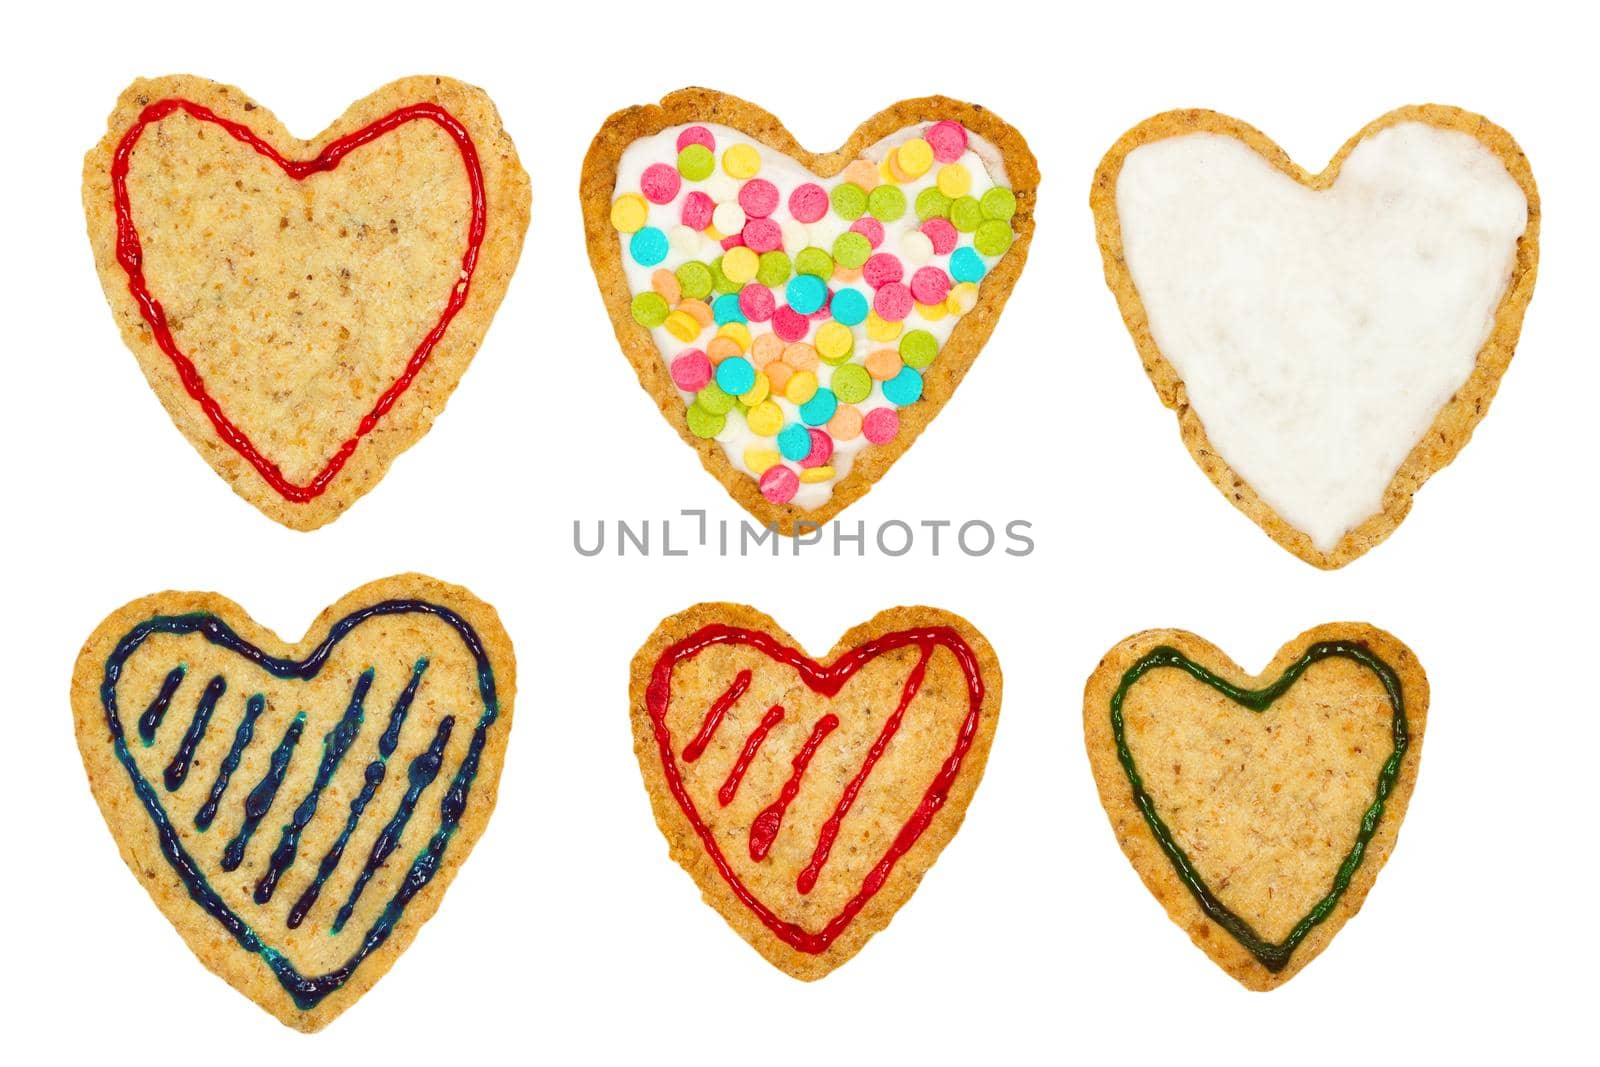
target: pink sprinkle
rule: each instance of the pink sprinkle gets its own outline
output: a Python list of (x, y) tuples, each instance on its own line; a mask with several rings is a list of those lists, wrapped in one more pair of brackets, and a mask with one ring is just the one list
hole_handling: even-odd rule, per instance
[(834, 443), (829, 434), (822, 430), (814, 427), (808, 430), (811, 440), (811, 449), (809, 453), (800, 463), (802, 468), (811, 468), (824, 465), (831, 459), (834, 449)]
[(758, 254), (774, 251), (782, 247), (782, 235), (780, 225), (769, 218), (750, 218), (742, 232), (743, 244)]
[(863, 267), (863, 277), (870, 286), (876, 289), (888, 284), (900, 282), (903, 277), (903, 268), (898, 258), (891, 253), (878, 253), (869, 257)]
[(875, 444), (886, 444), (896, 437), (899, 427), (899, 419), (896, 410), (890, 407), (883, 407), (872, 410), (864, 416), (862, 424), (862, 433), (869, 442)]
[(641, 191), (650, 202), (657, 204), (666, 204), (671, 202), (677, 195), (681, 186), (681, 177), (675, 167), (662, 163), (656, 163), (646, 168), (641, 177)]
[(790, 214), (798, 221), (804, 223), (810, 223), (818, 221), (826, 215), (830, 206), (828, 194), (823, 188), (814, 183), (806, 183), (796, 187), (790, 194), (789, 203)]
[(744, 243), (742, 234), (733, 234), (724, 238), (720, 243), (721, 248), (726, 251), (735, 247), (743, 246)]
[(773, 332), (786, 342), (792, 343), (802, 340), (809, 330), (809, 320), (787, 304), (776, 309), (772, 318)]
[(862, 216), (854, 221), (849, 229), (866, 237), (871, 248), (876, 249), (882, 243), (884, 236), (884, 227), (880, 221), (870, 216)]
[(779, 192), (775, 185), (769, 181), (759, 178), (753, 178), (745, 183), (741, 188), (738, 195), (738, 202), (749, 218), (767, 218), (776, 208), (779, 201)]
[(751, 281), (740, 290), (738, 300), (740, 308), (748, 320), (754, 322), (765, 322), (774, 316), (776, 304), (772, 291), (764, 285)]
[(946, 119), (933, 125), (924, 132), (923, 137), (933, 149), (934, 157), (939, 163), (951, 163), (957, 161), (966, 149), (968, 140), (966, 131), (960, 124)]
[(955, 248), (958, 241), (958, 232), (948, 219), (935, 216), (924, 221), (921, 226), (921, 231), (932, 243), (935, 254), (942, 255), (950, 254)]
[(942, 303), (948, 296), (951, 284), (949, 276), (940, 268), (932, 266), (925, 266), (920, 268), (913, 274), (910, 286), (911, 293), (915, 301), (925, 306), (932, 306)]
[(692, 144), (699, 144), (711, 151), (715, 151), (715, 140), (712, 134), (705, 126), (690, 126), (679, 133), (676, 143), (677, 151), (681, 153), (683, 149)]
[(696, 392), (705, 387), (712, 379), (713, 371), (710, 361), (704, 351), (692, 349), (684, 352), (671, 361), (670, 372), (676, 387), (687, 392)]
[(887, 322), (899, 322), (905, 320), (911, 312), (913, 302), (911, 292), (903, 283), (896, 281), (879, 287), (874, 297), (873, 307), (878, 316)]
[(829, 289), (822, 305), (808, 317), (812, 320), (823, 320), (831, 318), (831, 303), (834, 293), (833, 289)]
[(761, 476), (758, 486), (764, 497), (774, 503), (782, 504), (791, 501), (797, 492), (800, 482), (795, 472), (781, 463), (768, 468)]
[(715, 208), (715, 203), (708, 194), (700, 191), (691, 191), (685, 199), (682, 207), (681, 222), (695, 231), (703, 231), (710, 225)]

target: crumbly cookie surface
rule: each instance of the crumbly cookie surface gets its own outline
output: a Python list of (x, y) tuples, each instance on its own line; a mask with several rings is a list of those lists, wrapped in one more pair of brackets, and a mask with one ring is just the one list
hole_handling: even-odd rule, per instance
[[(687, 89), (609, 117), (588, 151), (580, 187), (591, 263), (621, 346), (662, 413), (735, 499), (758, 519), (792, 535), (797, 523), (824, 523), (861, 495), (899, 458), (948, 400), (988, 337), (1024, 263), (1032, 233), (1039, 169), (1020, 134), (984, 108), (940, 97), (903, 101), (870, 118), (835, 153), (806, 153), (775, 117), (737, 98), (705, 89)], [(668, 137), (652, 168), (635, 155)], [(915, 175), (899, 168), (900, 152), (913, 141)], [(746, 228), (722, 235), (716, 220)], [(729, 254), (751, 261), (735, 270)]]
[[(1347, 142), (1319, 175), (1306, 172), (1260, 132), (1230, 117), (1203, 110), (1165, 112), (1134, 127), (1109, 150), (1096, 173), (1090, 197), (1107, 278), (1147, 373), (1163, 403), (1176, 412), (1184, 441), (1195, 461), (1230, 501), (1284, 548), (1321, 569), (1341, 568), (1386, 538), (1407, 514), (1416, 489), (1458, 454), (1485, 413), (1512, 356), (1536, 277), (1541, 207), (1528, 161), (1509, 134), (1478, 115), (1448, 106), (1405, 107), (1378, 118)], [(1160, 323), (1150, 294), (1139, 289), (1118, 194), (1130, 157), (1142, 151), (1211, 137), (1241, 144), (1273, 174), (1290, 178), (1289, 192), (1331, 193), (1346, 169), (1362, 171), (1338, 190), (1352, 200), (1385, 175), (1369, 161), (1351, 158), (1419, 128), (1444, 138), (1461, 134), (1524, 202), (1509, 249), (1503, 285), (1476, 312), (1460, 313), (1463, 301), (1442, 276), (1460, 259), (1449, 240), (1467, 250), (1500, 230), (1500, 219), (1451, 220), (1458, 197), (1431, 198), (1426, 176), (1394, 193), (1373, 194), (1365, 218), (1376, 226), (1395, 224), (1392, 247), (1382, 246), (1383, 230), (1365, 248), (1371, 270), (1353, 268), (1357, 256), (1340, 248), (1315, 269), (1276, 268), (1254, 280), (1260, 291), (1224, 293), (1196, 305), (1214, 309), (1236, 298), (1249, 305), (1234, 323), (1174, 322), (1170, 307)], [(1429, 329), (1434, 339), (1471, 332), (1463, 366), (1396, 368), (1418, 352)], [(1253, 356), (1239, 338), (1259, 316), (1274, 316), (1316, 344), (1281, 344)], [(1250, 212), (1218, 212), (1213, 230), (1233, 226), (1256, 234), (1281, 223), (1289, 214), (1287, 203), (1272, 203)], [(1219, 363), (1204, 379), (1187, 382), (1156, 338), (1162, 333)], [(1395, 405), (1419, 405), (1415, 436), (1402, 433), (1398, 447), (1373, 446), (1378, 432), (1401, 423)], [(1384, 270), (1421, 278), (1429, 274), (1430, 248), (1436, 253), (1433, 284), (1372, 285)], [(1320, 366), (1301, 358), (1316, 346), (1336, 346), (1348, 332), (1352, 349)], [(1187, 269), (1189, 297), (1217, 273), (1215, 264), (1196, 262)], [(1410, 323), (1401, 336), (1366, 337), (1363, 331), (1390, 318)], [(1317, 501), (1351, 500), (1349, 515), (1316, 519)], [(1310, 468), (1277, 470), (1299, 448)], [(1391, 155), (1391, 161), (1424, 158), (1413, 145)], [(1167, 251), (1190, 258), (1198, 254), (1192, 241)], [(1228, 388), (1250, 390), (1235, 402), (1218, 401)], [(1460, 174), (1483, 173), (1476, 160), (1462, 160)], [(1372, 470), (1358, 469), (1357, 454), (1370, 450)], [(1407, 244), (1403, 226), (1426, 231), (1433, 229)], [(1347, 240), (1349, 234), (1333, 231), (1323, 243)], [(1266, 376), (1251, 373), (1282, 364)]]
[[(418, 76), (395, 81), (355, 104), (320, 136), (300, 141), (239, 89), (187, 75), (136, 81), (123, 93), (108, 121), (107, 135), (85, 158), (83, 197), (91, 242), (105, 293), (129, 347), (179, 429), (237, 492), (277, 521), (301, 530), (323, 525), (377, 483), (395, 457), (427, 431), (481, 342), (516, 265), (528, 219), (528, 181), (493, 105), (483, 91), (448, 78)], [(332, 150), (328, 164), (297, 170)]]
[(72, 700), (77, 736), (92, 790), (127, 865), (203, 964), (287, 1025), (303, 1031), (318, 1031), (362, 996), (408, 947), (482, 834), (493, 808), (512, 716), (516, 662), (494, 609), (462, 589), (413, 573), (359, 587), (324, 612), (300, 642), (289, 645), (253, 622), (239, 606), (214, 593), (163, 592), (132, 602), (111, 615), (88, 639), (73, 671)]
[(817, 980), (848, 960), (887, 924), (958, 829), (982, 774), (999, 712), (1001, 676), (993, 651), (972, 625), (950, 613), (923, 607), (891, 609), (845, 634), (827, 657), (814, 662), (767, 616), (747, 606), (704, 603), (663, 621), (633, 660), (630, 696), (635, 749), (656, 818), (675, 860), (694, 877), (707, 903), (768, 960), (797, 979)]
[(1413, 654), (1397, 638), (1366, 624), (1328, 624), (1309, 631), (1284, 646), (1264, 672), (1250, 677), (1211, 644), (1183, 630), (1152, 630), (1132, 636), (1107, 653), (1085, 686), (1084, 730), (1092, 771), (1119, 843), (1150, 891), (1197, 946), (1246, 987), (1262, 991), (1283, 984), (1319, 954), (1360, 906), (1393, 849), (1416, 776), (1428, 707), (1428, 682)]

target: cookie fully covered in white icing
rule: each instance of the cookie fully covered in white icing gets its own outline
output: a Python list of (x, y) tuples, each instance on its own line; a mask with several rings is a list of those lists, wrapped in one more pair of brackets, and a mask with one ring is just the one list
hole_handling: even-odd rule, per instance
[(1178, 410), (1186, 444), (1219, 488), (1284, 546), (1319, 567), (1340, 567), (1378, 542), (1405, 516), (1414, 489), (1455, 456), (1482, 415), (1510, 358), (1535, 276), (1539, 208), (1531, 171), (1510, 136), (1477, 116), (1449, 108), (1419, 106), (1384, 115), (1349, 142), (1321, 175), (1308, 175), (1258, 132), (1226, 116), (1196, 111), (1166, 113), (1141, 124), (1119, 141), (1100, 166), (1092, 196), (1109, 281), (1162, 400)]

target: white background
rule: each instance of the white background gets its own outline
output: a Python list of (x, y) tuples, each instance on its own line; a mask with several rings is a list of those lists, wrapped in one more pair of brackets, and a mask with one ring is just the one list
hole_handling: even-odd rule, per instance
[[(2, 1040), (16, 1063), (68, 1052), (129, 1063), (205, 1059), (338, 1065), (392, 1059), (706, 1063), (1017, 1059), (1096, 1063), (1579, 1058), (1594, 1000), (1594, 538), (1597, 217), (1593, 35), (1550, 7), (1460, 4), (1412, 15), (1405, 5), (1197, 5), (1029, 16), (1021, 4), (587, 4), (515, 15), (460, 1), (346, 12), (333, 3), (33, 5), (8, 19), (4, 374), (6, 724)], [(615, 345), (584, 255), (576, 182), (587, 142), (611, 110), (703, 83), (769, 107), (811, 148), (835, 147), (863, 117), (900, 98), (939, 92), (989, 105), (1028, 136), (1044, 174), (1029, 265), (983, 356), (930, 432), (845, 520), (1031, 519), (1039, 548), (1032, 556), (831, 558), (578, 558), (572, 520), (657, 519), (694, 507), (736, 522), (743, 515), (662, 422)], [(1344, 571), (1322, 574), (1282, 551), (1225, 502), (1192, 463), (1142, 372), (1103, 280), (1086, 195), (1099, 156), (1132, 123), (1172, 106), (1209, 106), (1252, 122), (1314, 171), (1362, 124), (1395, 106), (1432, 100), (1478, 110), (1513, 132), (1531, 159), (1545, 209), (1540, 278), (1514, 365), (1467, 451), (1420, 492), (1414, 513), (1388, 542)], [(309, 535), (278, 528), (232, 494), (173, 428), (117, 335), (94, 274), (80, 210), (80, 162), (128, 80), (185, 71), (238, 84), (308, 137), (377, 85), (407, 73), (448, 73), (484, 86), (496, 100), (533, 180), (533, 219), (520, 269), (485, 345), (435, 429), (335, 525)], [(411, 568), (464, 584), (497, 605), (518, 647), (520, 700), (496, 817), (439, 915), (375, 990), (321, 1036), (294, 1035), (203, 970), (123, 867), (82, 778), (66, 696), (73, 657), (90, 629), (125, 600), (167, 587), (223, 591), (289, 639), (353, 584)], [(628, 659), (660, 618), (702, 599), (752, 601), (821, 654), (845, 628), (892, 604), (931, 603), (965, 614), (993, 641), (1005, 670), (1005, 707), (987, 773), (962, 831), (891, 927), (826, 981), (803, 986), (770, 967), (705, 906), (655, 830), (629, 742)], [(1134, 630), (1166, 624), (1200, 631), (1254, 671), (1304, 627), (1334, 619), (1371, 620), (1413, 646), (1434, 691), (1421, 776), (1399, 846), (1362, 912), (1303, 975), (1271, 995), (1247, 994), (1192, 947), (1144, 890), (1113, 840), (1089, 775), (1080, 730), (1082, 683), (1106, 648)]]

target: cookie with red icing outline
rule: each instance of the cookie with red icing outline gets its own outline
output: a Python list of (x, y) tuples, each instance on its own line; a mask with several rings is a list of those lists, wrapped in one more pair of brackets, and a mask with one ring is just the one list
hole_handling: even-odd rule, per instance
[(302, 141), (238, 88), (178, 74), (135, 82), (120, 96), (103, 139), (85, 157), (83, 199), (98, 273), (125, 342), (179, 430), (234, 490), (278, 523), (305, 531), (326, 524), (377, 483), (396, 456), (426, 433), (476, 352), (516, 265), (529, 216), (529, 181), (490, 98), (477, 88), (444, 77), (418, 76), (395, 81), (355, 104), (322, 134)]
[(801, 980), (818, 980), (854, 956), (906, 901), (959, 828), (983, 772), (999, 713), (1002, 675), (994, 651), (970, 622), (930, 606), (894, 608), (847, 632), (824, 658), (813, 659), (767, 615), (744, 605), (706, 602), (664, 620), (633, 659), (630, 693), (635, 749), (657, 822), (675, 860), (693, 876), (707, 902), (772, 964)]

